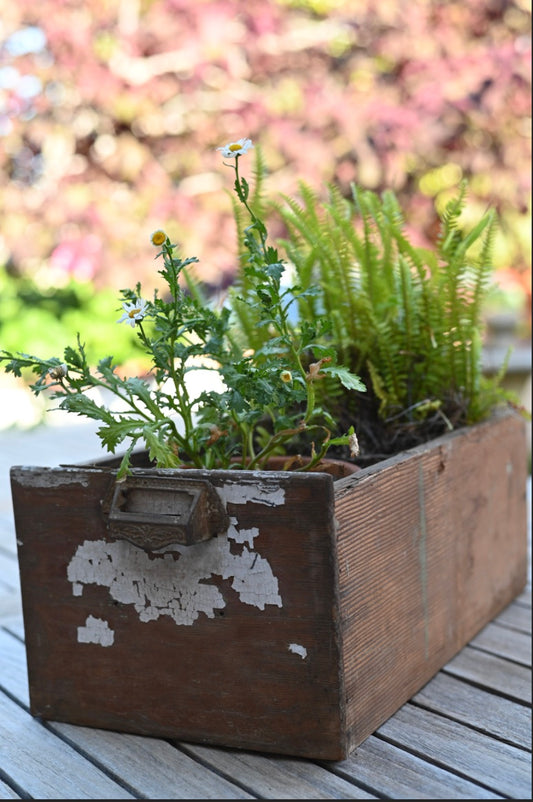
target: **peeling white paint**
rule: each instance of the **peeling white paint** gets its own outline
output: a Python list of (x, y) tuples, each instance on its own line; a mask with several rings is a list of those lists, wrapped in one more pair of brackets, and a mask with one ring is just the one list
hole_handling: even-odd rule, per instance
[[(260, 534), (258, 528), (239, 529), (237, 518), (233, 517), (226, 534), (192, 546), (174, 544), (149, 554), (127, 541), (85, 541), (78, 547), (67, 568), (67, 576), (71, 583), (74, 596), (82, 596), (85, 585), (92, 584), (107, 587), (112, 598), (120, 603), (133, 605), (141, 622), (153, 621), (164, 615), (170, 616), (177, 625), (192, 625), (202, 613), (211, 618), (227, 605), (221, 588), (211, 581), (215, 576), (229, 582), (228, 587), (237, 593), (240, 602), (264, 610), (267, 605), (282, 607), (282, 600), (278, 590), (278, 582), (268, 561), (253, 549), (254, 541)], [(238, 504), (250, 501), (276, 506), (284, 503), (285, 492), (275, 485), (260, 482), (256, 485), (229, 484), (217, 489), (223, 501)], [(240, 553), (234, 553), (236, 544), (242, 547)]]
[(238, 543), (245, 543), (252, 549), (254, 540), (259, 534), (259, 530), (256, 526), (249, 529), (238, 529), (236, 525), (238, 522), (236, 518), (232, 517), (230, 519), (230, 525), (228, 529), (228, 537)]
[(283, 505), (285, 498), (285, 489), (258, 479), (248, 486), (237, 481), (233, 484), (229, 483), (220, 488), (216, 489), (224, 502), (234, 504), (245, 504), (249, 502), (257, 503), (269, 506), (278, 506)]
[(289, 644), (289, 651), (300, 656), (304, 660), (307, 656), (307, 651), (305, 647), (301, 645), (294, 643)]
[[(224, 608), (226, 603), (219, 588), (208, 582), (214, 575), (231, 581), (231, 586), (238, 594), (240, 601), (264, 610), (266, 605), (283, 606), (278, 591), (278, 583), (267, 560), (244, 546), (241, 554), (231, 554), (230, 541), (226, 535), (192, 546), (176, 546), (150, 555), (127, 541), (86, 541), (79, 546), (67, 569), (67, 576), (73, 587), (73, 595), (81, 596), (85, 584), (96, 584), (108, 588), (113, 599), (124, 604), (132, 604), (144, 623), (168, 614), (178, 625), (192, 625), (201, 612), (213, 619), (216, 610)], [(171, 551), (180, 553), (177, 559)]]
[(109, 626), (107, 621), (89, 615), (86, 620), (85, 627), (77, 627), (77, 634), (78, 642), (83, 643), (92, 643), (107, 647), (112, 645), (114, 641), (114, 631)]
[(86, 487), (90, 484), (88, 476), (80, 476), (79, 468), (75, 468), (70, 471), (66, 468), (59, 471), (52, 469), (46, 471), (36, 470), (30, 466), (19, 466), (25, 471), (16, 477), (21, 486), (27, 487), (52, 488), (76, 484)]

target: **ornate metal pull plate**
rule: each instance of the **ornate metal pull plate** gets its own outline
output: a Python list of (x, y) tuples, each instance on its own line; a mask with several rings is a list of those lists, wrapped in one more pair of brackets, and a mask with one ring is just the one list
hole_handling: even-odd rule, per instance
[(205, 541), (228, 529), (229, 520), (223, 504), (214, 487), (208, 480), (158, 477), (130, 476), (123, 482), (115, 485), (108, 515), (108, 531), (113, 538), (126, 540), (146, 550), (155, 550), (175, 543), (189, 545)]

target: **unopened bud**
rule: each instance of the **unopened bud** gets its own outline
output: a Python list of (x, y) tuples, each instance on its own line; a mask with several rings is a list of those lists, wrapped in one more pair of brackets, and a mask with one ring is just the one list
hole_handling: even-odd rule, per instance
[(60, 380), (66, 377), (68, 372), (67, 364), (63, 363), (62, 364), (49, 369), (48, 373), (52, 378), (56, 380)]
[(349, 442), (350, 456), (354, 458), (358, 456), (360, 452), (360, 449), (357, 437), (355, 433), (349, 434)]
[(322, 357), (318, 362), (310, 364), (308, 373), (306, 375), (306, 380), (309, 382), (314, 381), (318, 379), (324, 378), (325, 374), (320, 372), (322, 365), (331, 361), (331, 357)]

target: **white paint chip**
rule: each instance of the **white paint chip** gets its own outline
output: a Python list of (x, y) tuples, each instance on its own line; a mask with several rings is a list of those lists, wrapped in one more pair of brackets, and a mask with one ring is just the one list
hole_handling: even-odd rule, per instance
[[(19, 480), (21, 485), (25, 487), (50, 488), (56, 488), (69, 485), (76, 484), (86, 487), (90, 484), (88, 476), (81, 474), (78, 468), (57, 470), (52, 468), (48, 469), (35, 470), (30, 467), (28, 470), (20, 476)], [(28, 466), (19, 466), (22, 468), (28, 468)]]
[(307, 651), (305, 647), (301, 645), (294, 643), (289, 644), (289, 651), (300, 656), (304, 660), (307, 656)]
[(246, 543), (251, 548), (253, 548), (253, 541), (259, 535), (259, 531), (257, 527), (253, 527), (249, 529), (238, 529), (236, 525), (237, 523), (237, 519), (233, 517), (230, 520), (230, 526), (228, 530), (228, 537), (235, 541), (237, 543)]
[(77, 627), (78, 643), (92, 643), (107, 647), (112, 645), (114, 641), (114, 632), (109, 627), (108, 622), (90, 615), (86, 619), (85, 627)]
[(237, 505), (246, 504), (250, 502), (262, 504), (268, 506), (279, 506), (284, 504), (285, 498), (285, 493), (284, 489), (276, 485), (271, 485), (257, 478), (253, 471), (254, 483), (249, 485), (243, 485), (240, 481), (233, 484), (227, 484), (217, 490), (222, 499), (226, 502)]

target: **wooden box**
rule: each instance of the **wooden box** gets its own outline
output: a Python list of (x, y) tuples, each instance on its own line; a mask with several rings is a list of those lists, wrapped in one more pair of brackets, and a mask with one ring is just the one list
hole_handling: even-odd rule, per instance
[[(483, 424), (460, 430), (336, 481), (324, 473), (262, 472), (135, 469), (133, 483), (117, 492), (114, 469), (105, 464), (54, 468), (12, 467), (11, 478), (20, 567), (32, 715), (45, 719), (195, 742), (330, 760), (342, 759), (399, 708), (525, 587), (527, 564), (526, 499), (527, 454), (523, 420), (508, 413)], [(174, 495), (186, 494), (192, 507), (196, 504), (187, 482), (215, 491), (219, 532), (188, 546), (183, 526), (178, 543), (168, 543)], [(151, 527), (160, 539), (154, 548), (142, 543)], [(150, 525), (150, 497), (163, 492)]]

